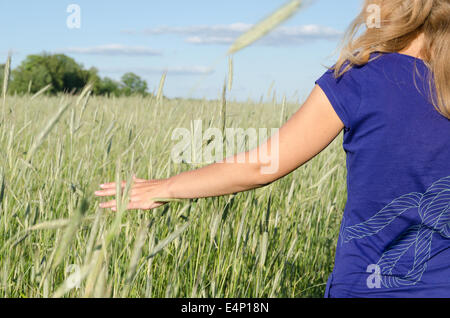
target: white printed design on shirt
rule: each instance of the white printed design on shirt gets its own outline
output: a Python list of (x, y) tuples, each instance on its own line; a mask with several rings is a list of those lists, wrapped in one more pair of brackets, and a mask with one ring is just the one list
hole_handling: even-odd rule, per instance
[[(345, 227), (343, 235), (345, 242), (349, 242), (354, 239), (359, 239), (376, 234), (383, 229), (404, 212), (412, 208), (417, 208), (422, 223), (411, 226), (398, 236), (386, 249), (381, 256), (377, 264), (380, 268), (381, 272), (381, 283), (386, 288), (403, 286), (414, 285), (421, 280), (423, 274), (426, 270), (428, 260), (430, 259), (433, 234), (437, 233), (446, 239), (450, 239), (450, 176), (441, 179), (435, 182), (423, 193), (413, 192), (402, 196), (394, 200), (365, 222), (350, 226)], [(414, 259), (410, 266), (409, 271), (400, 275), (398, 273), (392, 274), (395, 268), (400, 259), (411, 247), (414, 247)]]

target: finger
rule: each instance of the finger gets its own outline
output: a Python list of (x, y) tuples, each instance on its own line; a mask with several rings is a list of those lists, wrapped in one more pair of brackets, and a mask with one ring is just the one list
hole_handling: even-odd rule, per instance
[(167, 203), (161, 202), (153, 202), (148, 209), (151, 210), (149, 209), (153, 209), (161, 206)]
[(99, 190), (94, 192), (95, 195), (98, 196), (108, 196), (115, 195), (116, 193), (116, 189), (114, 188), (110, 188), (112, 189)]
[(143, 207), (143, 202), (140, 200), (136, 202), (129, 202), (127, 206), (128, 211), (130, 209), (142, 209)]
[(99, 206), (101, 208), (107, 208), (114, 207), (116, 204), (116, 200), (110, 200), (112, 201), (104, 202), (100, 203)]
[[(110, 182), (108, 183), (100, 184), (100, 188), (104, 189), (115, 188), (116, 186), (116, 182)], [(145, 183), (151, 181), (151, 180), (136, 178), (134, 175), (133, 178), (134, 183)], [(122, 181), (122, 187), (125, 187), (126, 185), (126, 181)]]
[[(136, 195), (141, 193), (153, 186), (152, 184), (146, 183), (137, 183), (132, 185), (132, 187), (130, 191), (130, 195)], [(94, 194), (97, 196), (107, 196), (116, 195), (116, 187), (111, 187), (109, 188), (103, 188), (105, 189), (95, 191)]]
[(135, 177), (137, 176), (133, 175), (133, 179), (135, 182), (139, 182), (139, 183), (143, 182), (147, 182), (149, 180), (137, 178)]
[[(116, 186), (116, 182), (112, 182), (108, 183), (100, 184), (100, 188), (104, 189), (115, 188)], [(126, 184), (126, 181), (122, 181), (122, 186), (123, 188)]]

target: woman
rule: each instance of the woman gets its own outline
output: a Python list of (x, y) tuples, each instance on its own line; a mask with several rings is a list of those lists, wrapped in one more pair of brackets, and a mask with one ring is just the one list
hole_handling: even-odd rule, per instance
[[(450, 49), (450, 0), (378, 0), (365, 2), (364, 8), (348, 30), (344, 46), (337, 64), (316, 81), (316, 85), (304, 104), (275, 135), (260, 147), (277, 148), (278, 170), (262, 173), (268, 163), (259, 157), (258, 148), (245, 153), (246, 163), (221, 162), (161, 180), (146, 180), (134, 178), (128, 209), (153, 209), (165, 203), (153, 202), (151, 198), (200, 198), (224, 195), (249, 190), (269, 184), (286, 175), (307, 162), (331, 143), (340, 132), (344, 129), (344, 147), (347, 157), (347, 183), (348, 195), (336, 251), (335, 266), (327, 284), (325, 297), (450, 297)], [(99, 196), (115, 195), (115, 183), (106, 183), (95, 194)], [(380, 26), (365, 24), (372, 18), (374, 5), (380, 14)], [(115, 200), (99, 204), (103, 208), (116, 208)], [(361, 35), (357, 35), (360, 25), (367, 27)], [(252, 155), (256, 155), (257, 161), (248, 160)]]

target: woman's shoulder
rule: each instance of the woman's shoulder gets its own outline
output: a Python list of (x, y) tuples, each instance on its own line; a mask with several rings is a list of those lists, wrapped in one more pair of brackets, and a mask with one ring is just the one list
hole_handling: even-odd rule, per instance
[(352, 64), (348, 60), (342, 64), (339, 70), (345, 72), (336, 72), (336, 64), (326, 70), (316, 82), (316, 84), (324, 84), (338, 91), (342, 94), (351, 91), (357, 94), (361, 94), (362, 88), (374, 84), (377, 80), (382, 82), (386, 80), (386, 77), (393, 76), (399, 76), (394, 74), (400, 73), (398, 68), (410, 69), (410, 64), (414, 57), (410, 56), (403, 56), (397, 53), (387, 53), (375, 52), (370, 54), (368, 62), (360, 65)]
[[(423, 61), (419, 59), (412, 56), (403, 54), (396, 52), (374, 52), (370, 54), (367, 63), (361, 64), (352, 64), (348, 71), (344, 73), (355, 74), (367, 72), (372, 69), (376, 69), (381, 65), (390, 65), (394, 66), (400, 64), (409, 63), (414, 62), (423, 63)], [(350, 61), (346, 60), (342, 65), (341, 69), (343, 69), (349, 65)], [(332, 69), (334, 70), (335, 65), (333, 65)]]
[(425, 66), (423, 61), (412, 56), (402, 54), (395, 52), (384, 53), (380, 52), (372, 52), (369, 57), (368, 62), (360, 65), (356, 64), (350, 64), (350, 61), (345, 61), (339, 70), (345, 70), (349, 64), (350, 66), (348, 69), (340, 75), (336, 75), (336, 64), (326, 70), (324, 76), (331, 80), (336, 81), (336, 83), (343, 82), (356, 83), (363, 85), (368, 80), (374, 80), (378, 77), (385, 79), (387, 73), (391, 72), (395, 73), (397, 68), (409, 69), (413, 63), (418, 65), (421, 64)]

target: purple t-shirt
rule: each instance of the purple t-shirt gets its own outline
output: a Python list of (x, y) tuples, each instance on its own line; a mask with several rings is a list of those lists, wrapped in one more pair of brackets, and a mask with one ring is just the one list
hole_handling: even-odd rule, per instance
[(337, 245), (334, 268), (328, 280), (325, 297), (450, 297), (450, 120), (439, 113), (429, 101), (429, 71), (424, 62), (414, 57), (397, 53), (374, 53), (371, 57), (379, 56), (365, 65), (352, 68), (339, 79), (335, 79), (332, 71), (328, 71), (316, 81), (325, 93), (337, 114), (345, 125), (343, 147), (346, 154), (347, 180), (347, 199)]

